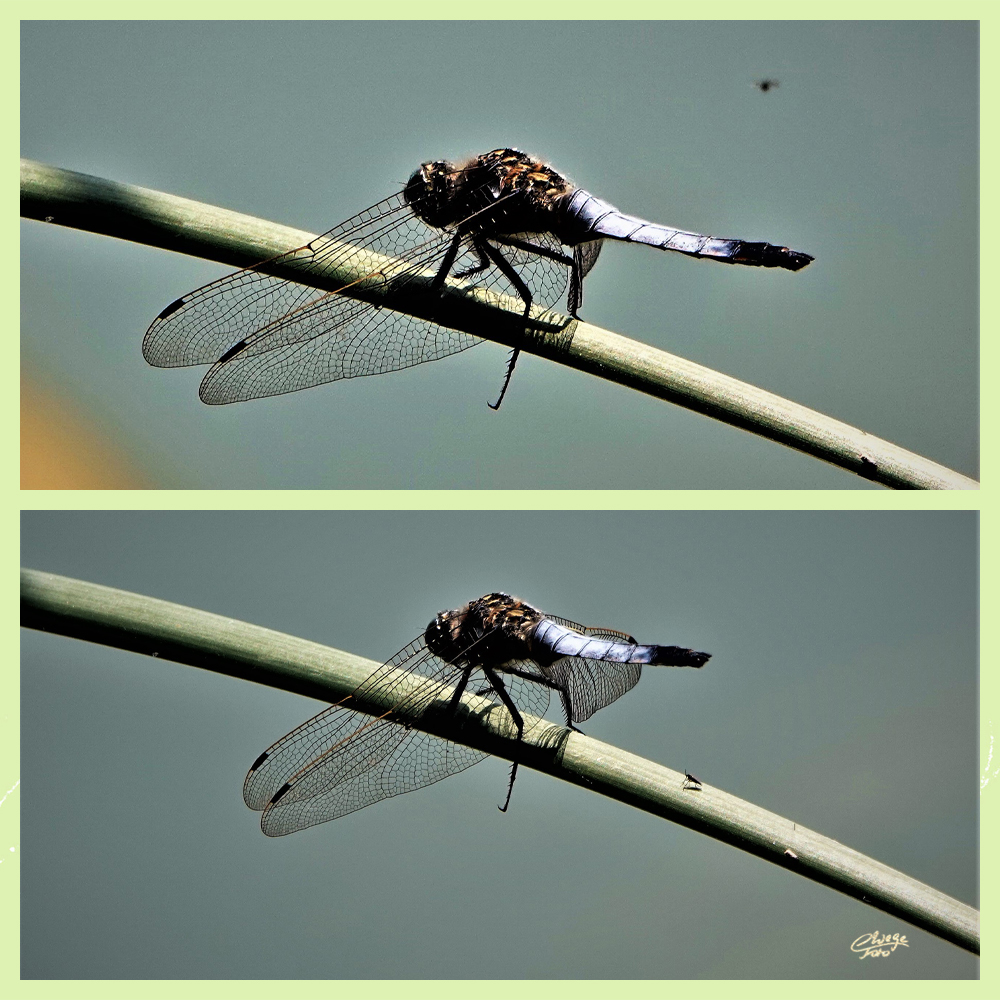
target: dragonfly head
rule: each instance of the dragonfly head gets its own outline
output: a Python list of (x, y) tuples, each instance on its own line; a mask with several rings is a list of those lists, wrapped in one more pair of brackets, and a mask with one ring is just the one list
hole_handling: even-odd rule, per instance
[(456, 226), (475, 216), (480, 217), (480, 225), (485, 223), (481, 213), (499, 197), (499, 179), (484, 161), (485, 157), (474, 157), (465, 162), (456, 164), (446, 160), (424, 162), (410, 177), (403, 191), (405, 201), (416, 216), (432, 228), (445, 229)]
[(405, 185), (403, 194), (407, 204), (412, 206), (421, 201), (426, 197), (426, 191), (425, 168), (434, 164), (424, 164), (419, 168), (413, 172)]
[(447, 223), (447, 205), (453, 189), (452, 177), (456, 174), (454, 166), (447, 161), (430, 161), (422, 164), (410, 177), (403, 191), (405, 202), (417, 216), (429, 225), (441, 228)]

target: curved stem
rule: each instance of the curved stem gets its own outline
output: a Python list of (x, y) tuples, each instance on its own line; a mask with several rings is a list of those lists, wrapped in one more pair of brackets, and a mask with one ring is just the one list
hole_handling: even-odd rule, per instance
[[(687, 776), (563, 727), (526, 718), (524, 739), (512, 732), (506, 711), (468, 692), (461, 699), (465, 711), (413, 718), (412, 726), (528, 766), (696, 830), (905, 920), (974, 953), (979, 954), (979, 911), (831, 839), (702, 782), (697, 795), (685, 787)], [(129, 592), (25, 568), (21, 572), (21, 625), (168, 659), (333, 702), (353, 692), (377, 667), (378, 663), (311, 642), (235, 620)], [(372, 692), (370, 702), (357, 706), (375, 716), (386, 711), (378, 692)], [(413, 674), (412, 684), (426, 683)]]
[[(322, 275), (297, 261), (282, 268), (260, 268), (304, 284), (356, 296), (537, 355), (669, 401), (814, 456), (884, 486), (901, 489), (979, 489), (974, 480), (863, 431), (727, 375), (581, 321), (533, 308), (527, 334), (518, 316), (523, 306), (451, 279), (442, 297), (433, 286), (433, 275), (407, 284), (405, 294), (387, 294), (363, 279), (380, 269), (377, 254), (360, 254), (342, 271), (332, 275), (326, 263)], [(21, 216), (173, 250), (240, 267), (253, 265), (309, 243), (316, 235), (190, 200), (25, 160), (21, 160)]]

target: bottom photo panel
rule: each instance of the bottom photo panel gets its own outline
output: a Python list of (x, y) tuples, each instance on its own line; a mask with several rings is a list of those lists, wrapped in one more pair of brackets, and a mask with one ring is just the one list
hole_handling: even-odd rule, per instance
[(53, 511), (22, 514), (20, 775), (20, 838), (22, 979), (458, 980), (973, 979), (979, 978), (979, 525), (977, 512)]

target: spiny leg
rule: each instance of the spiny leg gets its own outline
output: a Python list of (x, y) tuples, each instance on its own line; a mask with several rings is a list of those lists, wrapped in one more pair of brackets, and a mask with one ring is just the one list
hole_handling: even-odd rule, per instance
[[(474, 238), (473, 246), (480, 259), (480, 264), (464, 270), (455, 276), (462, 277), (487, 270), (491, 262), (496, 265), (514, 286), (526, 304), (524, 315), (525, 323), (530, 311), (532, 296), (527, 286), (502, 254), (483, 241)], [(454, 237), (431, 284), (432, 291), (441, 291), (466, 237), (465, 233), (457, 232)], [(515, 347), (512, 351), (501, 392), (496, 404), (487, 403), (491, 409), (498, 410), (507, 389), (521, 348)]]
[(575, 253), (571, 267), (567, 299), (567, 308), (572, 318), (579, 319), (578, 311), (582, 303), (583, 275), (582, 262)]
[(463, 278), (486, 271), (492, 266), (491, 260), (483, 252), (477, 240), (473, 244), (473, 248), (479, 258), (479, 264), (471, 266), (455, 273), (454, 277), (459, 278)]
[(579, 319), (579, 309), (583, 301), (583, 287), (584, 279), (594, 267), (600, 254), (603, 243), (598, 240), (579, 244), (574, 247), (567, 300), (568, 309), (572, 317)]
[[(517, 729), (517, 740), (523, 740), (524, 726), (523, 719), (513, 702), (500, 676), (489, 667), (484, 664), (482, 668), (487, 678), (507, 708)], [(498, 807), (501, 812), (506, 812), (508, 807), (518, 766), (516, 759), (512, 764), (507, 795), (504, 805)]]
[(441, 295), (445, 283), (461, 249), (462, 244), (465, 238), (461, 232), (455, 234), (430, 285), (431, 292)]
[[(476, 241), (478, 251), (488, 256), (489, 258), (512, 284), (525, 303), (523, 318), (525, 324), (527, 324), (532, 302), (531, 291), (500, 251), (485, 241)], [(495, 404), (488, 404), (492, 410), (498, 410), (506, 393), (520, 350), (519, 346), (513, 348), (509, 361), (503, 385), (498, 399)]]
[[(471, 675), (472, 666), (463, 669), (462, 674), (451, 699), (445, 712), (447, 718), (451, 719), (455, 715), (457, 708)], [(410, 731), (413, 727), (413, 723), (400, 720), (395, 720), (406, 729)]]
[(555, 681), (538, 674), (521, 670), (508, 666), (503, 672), (517, 676), (555, 691), (559, 693), (566, 719), (566, 726), (571, 730), (582, 734), (583, 731), (574, 725), (572, 719), (572, 706), (569, 691), (564, 687)]
[[(572, 318), (579, 319), (578, 310), (582, 302), (583, 279), (592, 264), (592, 259), (583, 257), (580, 247), (576, 248), (572, 257), (546, 247), (536, 245), (528, 241), (507, 237), (495, 237), (494, 241), (502, 245), (526, 251), (534, 255), (551, 259), (568, 267), (570, 271), (569, 291), (567, 301), (568, 310)], [(596, 253), (592, 256), (596, 260)]]

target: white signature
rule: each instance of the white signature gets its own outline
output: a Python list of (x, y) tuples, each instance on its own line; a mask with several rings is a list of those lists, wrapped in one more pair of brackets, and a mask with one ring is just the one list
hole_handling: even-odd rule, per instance
[(1000, 767), (996, 768), (992, 774), (989, 773), (993, 758), (993, 753), (994, 739), (992, 729), (992, 720), (989, 721), (990, 729), (990, 741), (987, 760), (983, 770), (983, 774), (981, 777), (981, 790), (986, 787), (992, 777), (994, 778), (1000, 776)]
[(869, 957), (886, 957), (899, 946), (910, 947), (906, 937), (898, 933), (888, 936), (880, 937), (879, 932), (875, 931), (858, 937), (851, 945), (851, 952), (860, 953), (860, 960)]

